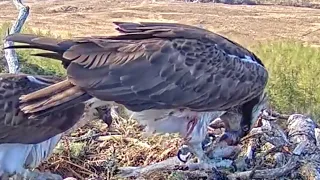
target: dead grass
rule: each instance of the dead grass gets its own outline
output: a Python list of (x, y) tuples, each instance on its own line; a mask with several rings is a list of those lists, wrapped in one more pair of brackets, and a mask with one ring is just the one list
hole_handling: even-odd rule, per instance
[[(43, 171), (47, 170), (51, 170), (51, 172), (59, 174), (65, 177), (74, 177), (78, 179), (98, 178), (103, 179), (120, 179), (113, 175), (116, 171), (117, 167), (130, 166), (141, 166), (148, 165), (152, 163), (162, 161), (170, 157), (175, 156), (177, 149), (181, 144), (180, 139), (177, 135), (160, 135), (147, 137), (143, 135), (141, 127), (134, 120), (120, 119), (114, 119), (111, 128), (108, 128), (102, 121), (94, 122), (88, 124), (72, 133), (68, 136), (64, 137), (56, 148), (54, 153), (50, 159), (38, 168)], [(79, 140), (79, 136), (84, 137), (87, 135), (91, 136), (82, 140)], [(161, 179), (171, 174), (161, 174)]]

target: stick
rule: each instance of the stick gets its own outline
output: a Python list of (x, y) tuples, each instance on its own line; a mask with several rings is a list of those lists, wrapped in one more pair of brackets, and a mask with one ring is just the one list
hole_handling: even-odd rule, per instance
[[(23, 4), (21, 0), (13, 0), (13, 2), (16, 7), (19, 11), (19, 14), (17, 19), (11, 28), (9, 34), (19, 33), (21, 30), (29, 14), (29, 7)], [(19, 73), (20, 69), (19, 68), (19, 63), (17, 55), (15, 50), (13, 49), (5, 49), (4, 51), (6, 60), (8, 65), (9, 72), (12, 73)], [(4, 47), (12, 46), (14, 42), (4, 41)]]
[(293, 154), (297, 155), (301, 155), (301, 157), (304, 162), (299, 170), (299, 174), (305, 179), (320, 179), (320, 173), (319, 166), (320, 158), (318, 154), (320, 153), (317, 144), (318, 144), (317, 139), (318, 134), (316, 129), (317, 125), (312, 119), (306, 116), (299, 114), (294, 114), (289, 117), (287, 124), (288, 126), (288, 136), (291, 143), (295, 145), (295, 150), (294, 148)]
[(236, 172), (238, 173), (231, 174), (227, 176), (230, 179), (250, 179), (254, 178), (261, 179), (265, 179), (266, 177), (270, 177), (274, 178), (283, 176), (289, 173), (293, 170), (297, 168), (298, 168), (299, 164), (297, 160), (294, 158), (292, 158), (287, 164), (279, 168), (270, 169), (264, 170), (255, 170), (255, 171), (252, 175), (252, 171)]

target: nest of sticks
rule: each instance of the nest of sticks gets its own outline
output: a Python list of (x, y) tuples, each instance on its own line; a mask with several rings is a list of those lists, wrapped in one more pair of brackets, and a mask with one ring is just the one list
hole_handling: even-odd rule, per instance
[[(49, 160), (43, 163), (39, 170), (42, 171), (49, 170), (53, 173), (60, 174), (63, 178), (72, 177), (79, 179), (174, 179), (270, 179), (320, 179), (320, 158), (319, 143), (320, 131), (316, 123), (310, 118), (301, 114), (283, 115), (276, 113), (268, 113), (265, 111), (262, 117), (251, 131), (249, 135), (243, 138), (238, 146), (230, 146), (226, 147), (221, 151), (210, 151), (210, 145), (207, 149), (207, 153), (215, 154), (215, 156), (222, 156), (223, 153), (229, 152), (230, 156), (221, 159), (221, 166), (218, 167), (218, 171), (208, 171), (181, 169), (181, 163), (176, 157), (178, 149), (183, 143), (178, 135), (163, 135), (145, 136), (143, 132), (143, 127), (138, 125), (136, 121), (127, 117), (118, 114), (113, 116), (112, 126), (110, 127), (102, 121), (94, 121), (80, 128), (63, 138), (56, 148), (54, 153)], [(211, 129), (219, 133), (223, 133), (223, 128)]]

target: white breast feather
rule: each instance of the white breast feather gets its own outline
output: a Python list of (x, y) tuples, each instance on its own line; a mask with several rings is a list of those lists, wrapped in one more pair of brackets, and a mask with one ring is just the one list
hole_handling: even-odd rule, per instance
[(47, 159), (50, 156), (60, 139), (62, 134), (59, 134), (43, 142), (36, 144), (20, 144), (16, 143), (10, 144), (0, 144), (0, 176), (5, 172), (12, 175), (16, 173), (22, 174), (25, 170), (25, 168), (35, 168), (40, 165), (40, 163)]
[(204, 115), (209, 118), (218, 116), (224, 112), (206, 112), (208, 113), (189, 111), (191, 110), (185, 110), (181, 111), (176, 109), (162, 110), (152, 109), (139, 112), (134, 112), (127, 109), (125, 109), (128, 116), (129, 116), (138, 121), (139, 124), (147, 126), (145, 128), (145, 130), (149, 136), (153, 133), (178, 133), (182, 135), (183, 136), (185, 136), (187, 131), (187, 126), (189, 122), (190, 121), (186, 118), (189, 116), (193, 117), (197, 116), (200, 120), (202, 115)]
[[(87, 110), (84, 113), (79, 121), (72, 127), (65, 132), (57, 135), (47, 140), (37, 144), (21, 144), (17, 143), (5, 144), (0, 144), (0, 177), (4, 172), (12, 175), (17, 174), (23, 174), (27, 168), (33, 169), (39, 166), (43, 161), (47, 160), (60, 140), (63, 134), (68, 134), (73, 131), (81, 127), (94, 118), (93, 113), (96, 107), (113, 104), (112, 102), (102, 101), (95, 98), (91, 98), (93, 99), (88, 100), (86, 106)], [(48, 84), (38, 80), (32, 76), (26, 76), (31, 82), (35, 82), (41, 84)]]
[(148, 136), (154, 133), (183, 133), (184, 129), (186, 129), (186, 128), (188, 121), (187, 121), (183, 118), (189, 114), (185, 111), (181, 112), (176, 110), (171, 109), (167, 110), (156, 110), (152, 109), (139, 112), (134, 112), (127, 109), (125, 109), (126, 112), (128, 116), (138, 121), (139, 124), (142, 125), (146, 126), (145, 130)]
[(203, 112), (199, 113), (198, 123), (197, 123), (192, 132), (191, 135), (190, 143), (194, 143), (197, 144), (201, 143), (205, 138), (207, 133), (207, 128), (211, 122), (219, 117), (225, 113), (225, 111), (216, 111), (212, 112)]

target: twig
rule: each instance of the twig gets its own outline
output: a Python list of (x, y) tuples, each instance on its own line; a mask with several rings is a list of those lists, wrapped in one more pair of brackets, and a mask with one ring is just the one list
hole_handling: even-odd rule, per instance
[(87, 169), (72, 162), (64, 159), (63, 162), (65, 162), (71, 165), (83, 170), (87, 172), (86, 173), (89, 175), (94, 173), (93, 172)]
[(145, 148), (150, 148), (152, 147), (148, 144), (140, 141), (140, 140), (132, 138), (121, 136), (123, 135), (110, 135), (106, 136), (100, 136), (96, 139), (102, 141), (117, 140), (122, 140), (135, 143), (137, 145), (141, 146)]
[(68, 160), (72, 159), (71, 158), (71, 153), (70, 146), (69, 142), (67, 138), (63, 137), (63, 139), (65, 142), (67, 154), (68, 156)]
[(87, 133), (79, 137), (68, 137), (68, 139), (74, 141), (72, 142), (76, 142), (83, 141), (91, 139), (96, 138), (102, 134), (100, 133), (95, 133), (95, 132), (91, 130), (90, 129)]
[[(118, 176), (123, 178), (128, 177), (134, 177), (145, 176), (155, 172), (175, 171), (179, 171), (180, 169), (182, 172), (181, 168), (182, 166), (183, 171), (192, 173), (196, 173), (199, 171), (195, 170), (188, 170), (183, 167), (188, 167), (183, 165), (182, 165), (180, 160), (176, 157), (172, 157), (163, 161), (143, 167), (122, 167), (118, 168), (119, 171)], [(220, 160), (222, 161), (215, 163), (215, 164), (217, 168), (222, 168), (220, 167), (226, 168), (226, 165), (229, 169), (232, 165), (232, 161), (227, 159), (223, 160)], [(192, 169), (199, 169), (201, 165), (199, 164), (193, 164)], [(212, 171), (211, 173), (220, 173), (218, 172)]]
[(291, 159), (290, 159), (288, 163), (283, 166), (279, 168), (270, 169), (264, 170), (255, 170), (255, 171), (252, 175), (252, 171), (237, 172), (237, 173), (232, 174), (228, 175), (228, 178), (231, 179), (250, 179), (255, 178), (260, 179), (264, 179), (268, 177), (274, 178), (275, 179), (284, 176), (289, 173), (293, 170), (298, 168), (299, 167), (299, 163), (295, 156)]
[(256, 139), (250, 139), (248, 145), (246, 153), (246, 156), (247, 160), (251, 161), (252, 160), (255, 158), (255, 152), (257, 144)]
[(181, 163), (177, 157), (171, 157), (173, 158), (168, 158), (168, 159), (152, 165), (149, 165), (145, 167), (122, 167), (118, 168), (120, 172), (119, 175), (121, 177), (137, 177), (143, 174), (148, 174), (153, 172), (156, 171), (171, 170), (175, 168), (175, 166), (180, 164)]
[(282, 114), (277, 112), (273, 110), (269, 110), (268, 112), (270, 116), (276, 117), (276, 118), (288, 120), (287, 119), (291, 116), (287, 114)]

